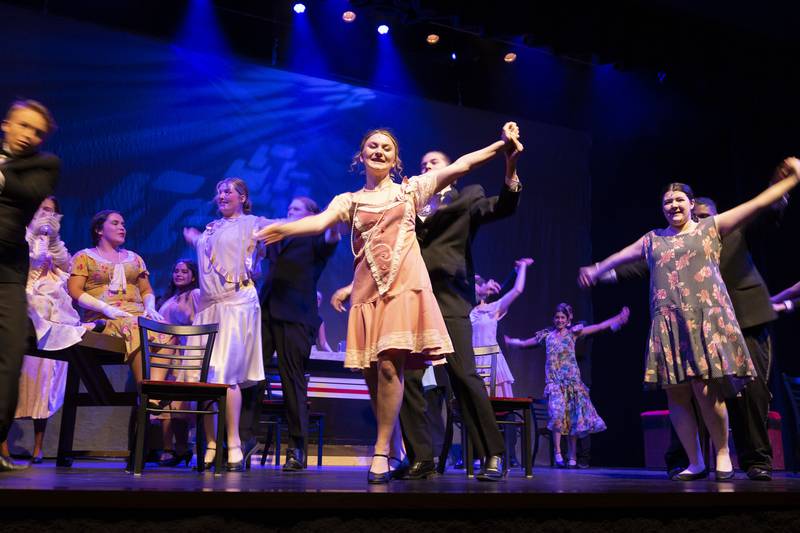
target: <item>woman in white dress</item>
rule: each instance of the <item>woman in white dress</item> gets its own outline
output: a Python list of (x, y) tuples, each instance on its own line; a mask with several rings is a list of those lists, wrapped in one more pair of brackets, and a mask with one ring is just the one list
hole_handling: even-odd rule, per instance
[[(88, 329), (104, 327), (104, 322), (81, 324), (80, 317), (73, 307), (65, 286), (70, 268), (70, 255), (59, 235), (61, 214), (55, 196), (44, 199), (25, 232), (29, 248), (30, 264), (26, 289), (28, 304), (28, 314), (35, 328), (38, 349), (48, 351), (61, 350), (78, 343)], [(67, 366), (67, 362), (25, 355), (19, 382), (19, 396), (15, 417), (33, 419), (34, 433), (33, 463), (41, 463), (43, 442), (47, 421), (63, 404)], [(8, 442), (3, 442), (2, 453), (8, 457)]]
[(511, 304), (522, 294), (525, 285), (527, 268), (535, 262), (530, 258), (522, 258), (515, 261), (516, 279), (514, 285), (511, 290), (498, 299), (489, 303), (487, 301), (495, 290), (492, 286), (492, 280), (476, 284), (476, 297), (480, 303), (471, 310), (470, 315), (473, 332), (472, 341), (476, 356), (475, 361), (477, 367), (487, 367), (491, 365), (491, 355), (478, 355), (484, 353), (496, 353), (495, 391), (491, 391), (491, 396), (508, 398), (513, 396), (512, 386), (514, 379), (503, 353), (499, 350), (497, 338), (497, 324), (506, 314)]
[[(252, 215), (248, 188), (241, 178), (225, 178), (217, 184), (215, 201), (222, 217), (209, 223), (201, 234), (196, 228), (184, 228), (184, 238), (197, 249), (199, 284), (199, 294), (194, 324), (220, 324), (212, 354), (208, 380), (229, 385), (227, 397), (226, 427), (228, 454), (226, 467), (228, 471), (240, 471), (244, 469), (243, 456), (238, 428), (241, 408), (241, 388), (252, 386), (265, 379), (262, 356), (261, 331), (261, 312), (254, 280), (259, 272), (260, 259), (264, 256), (264, 248), (253, 236), (254, 232), (273, 221)], [(204, 462), (209, 469), (213, 462), (217, 448), (214, 417), (207, 416), (204, 420), (207, 442)]]

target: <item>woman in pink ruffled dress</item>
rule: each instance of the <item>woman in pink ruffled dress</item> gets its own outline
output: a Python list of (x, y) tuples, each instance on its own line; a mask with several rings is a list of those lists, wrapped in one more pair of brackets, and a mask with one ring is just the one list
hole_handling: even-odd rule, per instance
[(359, 191), (337, 195), (324, 212), (290, 223), (271, 225), (256, 233), (259, 238), (269, 244), (288, 237), (318, 234), (341, 222), (351, 226), (351, 249), (355, 257), (348, 327), (345, 367), (363, 370), (373, 400), (377, 421), (377, 435), (368, 478), (369, 483), (387, 483), (392, 477), (391, 457), (399, 458), (401, 454), (397, 424), (403, 393), (403, 369), (407, 366), (420, 366), (432, 361), (442, 361), (453, 348), (431, 286), (415, 234), (415, 214), (427, 204), (431, 196), (477, 166), (500, 154), (511, 145), (522, 148), (518, 141), (519, 131), (515, 123), (508, 123), (503, 127), (501, 139), (482, 149), (465, 155), (446, 167), (396, 183), (391, 178), (402, 171), (398, 142), (391, 132), (384, 129), (372, 130), (365, 135), (353, 163), (364, 168), (365, 184)]

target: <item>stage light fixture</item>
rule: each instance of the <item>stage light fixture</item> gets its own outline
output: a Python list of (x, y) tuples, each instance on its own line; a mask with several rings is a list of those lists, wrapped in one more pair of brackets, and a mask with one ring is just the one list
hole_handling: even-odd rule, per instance
[(513, 52), (506, 53), (503, 59), (506, 63), (513, 63), (517, 58), (517, 54)]
[(388, 33), (389, 31), (389, 26), (385, 24), (382, 24), (377, 27), (377, 30), (379, 34), (384, 35)]
[(294, 4), (293, 9), (295, 13), (300, 14), (304, 13), (306, 9), (306, 6), (302, 3), (299, 2)]
[(455, 61), (457, 58), (457, 54), (454, 52), (452, 52), (450, 56), (451, 58), (451, 60)]
[(349, 23), (353, 22), (356, 18), (356, 13), (350, 10), (346, 11), (342, 14), (342, 18), (344, 22)]
[(426, 38), (427, 43), (433, 45), (439, 42), (440, 38), (440, 36), (436, 34), (432, 33), (433, 34), (429, 34)]

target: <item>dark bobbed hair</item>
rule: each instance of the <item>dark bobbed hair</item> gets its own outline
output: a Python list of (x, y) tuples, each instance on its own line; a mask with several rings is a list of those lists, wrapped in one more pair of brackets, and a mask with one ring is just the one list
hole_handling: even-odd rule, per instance
[[(186, 258), (181, 258), (174, 263), (170, 275), (170, 280), (167, 293), (165, 296), (165, 301), (179, 292), (183, 293), (198, 288), (199, 284), (198, 277), (198, 268), (197, 264), (194, 260)], [(193, 279), (191, 283), (184, 288), (180, 289), (174, 284), (172, 274), (179, 263), (184, 263), (193, 275)]]

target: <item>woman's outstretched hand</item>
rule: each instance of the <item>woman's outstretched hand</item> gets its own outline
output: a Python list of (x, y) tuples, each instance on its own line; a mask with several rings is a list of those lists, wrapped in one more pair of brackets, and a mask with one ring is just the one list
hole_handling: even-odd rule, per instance
[(615, 332), (620, 330), (628, 321), (630, 316), (630, 310), (626, 305), (617, 316), (612, 319), (611, 330)]
[(278, 223), (274, 223), (266, 226), (253, 232), (253, 237), (267, 245), (273, 244), (283, 239), (285, 235), (282, 229), (283, 224)]
[(598, 278), (597, 274), (598, 270), (596, 266), (592, 265), (590, 266), (586, 266), (579, 269), (578, 283), (580, 287), (585, 289), (595, 286)]
[(522, 267), (527, 267), (533, 264), (534, 260), (531, 258), (521, 258), (515, 261), (515, 269), (517, 270)]

